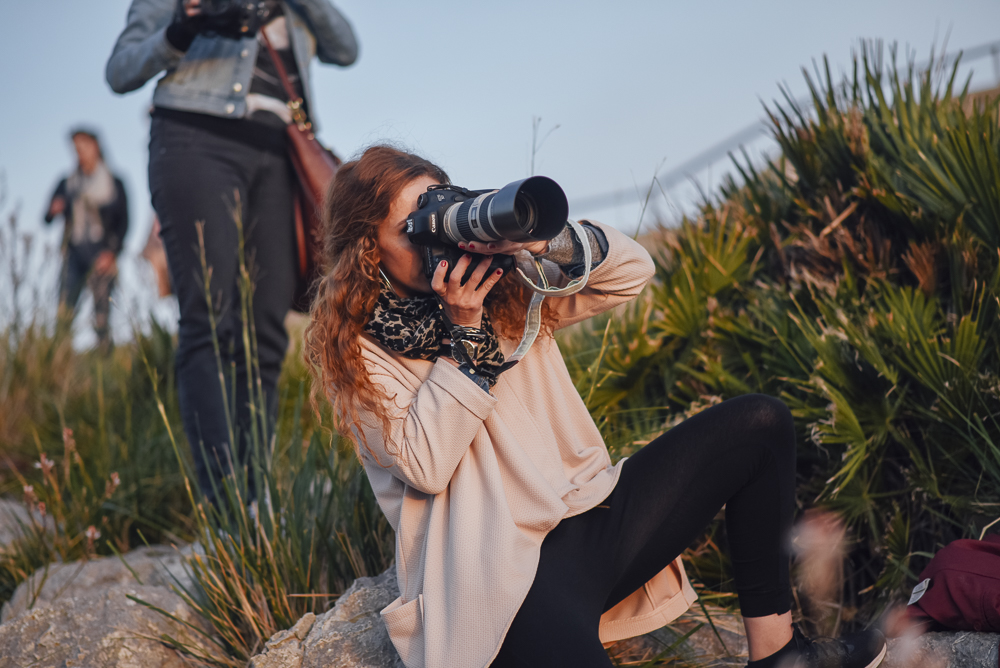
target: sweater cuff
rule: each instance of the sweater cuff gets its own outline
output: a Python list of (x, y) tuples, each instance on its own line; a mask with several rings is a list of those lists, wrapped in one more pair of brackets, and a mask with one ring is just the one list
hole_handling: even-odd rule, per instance
[[(562, 272), (572, 279), (584, 274), (584, 250), (581, 241), (568, 224), (561, 233), (550, 241), (547, 252), (536, 257), (557, 264)], [(600, 229), (593, 226), (586, 220), (581, 223), (591, 251), (591, 270), (597, 267), (604, 259), (608, 251), (608, 242), (604, 234)]]
[(484, 392), (472, 378), (443, 358), (439, 358), (435, 363), (427, 380), (436, 384), (446, 391), (468, 410), (482, 420), (486, 419), (493, 411), (498, 399), (488, 392)]
[(489, 393), (489, 379), (484, 375), (477, 373), (475, 369), (466, 363), (462, 363), (458, 368), (460, 372), (478, 385), (485, 392)]

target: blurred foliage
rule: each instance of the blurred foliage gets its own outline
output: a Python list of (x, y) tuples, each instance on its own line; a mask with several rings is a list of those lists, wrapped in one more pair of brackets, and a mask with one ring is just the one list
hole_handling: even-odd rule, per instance
[[(845, 519), (853, 540), (846, 570), (842, 620), (868, 620), (909, 587), (932, 553), (952, 539), (975, 536), (1000, 513), (1000, 199), (1000, 132), (996, 100), (963, 112), (966, 91), (957, 87), (954, 72), (937, 65), (928, 73), (898, 62), (894, 50), (885, 61), (881, 44), (865, 44), (850, 75), (835, 83), (828, 66), (805, 77), (812, 93), (813, 111), (800, 108), (790, 95), (768, 112), (781, 154), (761, 166), (733, 157), (741, 180), (729, 179), (716, 200), (703, 202), (698, 217), (647, 237), (657, 264), (657, 278), (641, 300), (623, 311), (563, 333), (560, 341), (578, 388), (616, 455), (627, 455), (670, 426), (706, 406), (743, 393), (761, 392), (781, 397), (793, 410), (799, 435), (798, 506), (831, 508)], [(725, 543), (718, 527), (687, 556), (692, 569), (706, 585), (732, 589), (728, 564), (711, 545)]]

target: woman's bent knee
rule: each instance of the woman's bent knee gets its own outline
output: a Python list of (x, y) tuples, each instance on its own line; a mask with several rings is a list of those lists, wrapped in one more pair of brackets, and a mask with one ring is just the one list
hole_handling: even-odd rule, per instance
[(783, 401), (775, 397), (764, 394), (751, 394), (744, 397), (753, 404), (747, 409), (752, 413), (753, 426), (779, 430), (784, 429), (795, 429), (791, 411)]
[(746, 433), (760, 433), (769, 447), (794, 453), (795, 445), (795, 431), (794, 420), (790, 410), (784, 402), (773, 396), (762, 394), (749, 394), (738, 397), (734, 400), (743, 403), (744, 418), (742, 427)]

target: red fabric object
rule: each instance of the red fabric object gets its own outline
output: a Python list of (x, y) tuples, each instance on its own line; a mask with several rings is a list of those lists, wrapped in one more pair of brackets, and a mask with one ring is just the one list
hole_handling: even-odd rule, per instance
[[(1000, 633), (1000, 536), (991, 535), (982, 540), (966, 539), (956, 540), (939, 551), (920, 575), (915, 592), (907, 609), (910, 618), (918, 622), (935, 622), (949, 629)], [(918, 591), (926, 580), (930, 580), (925, 591), (918, 596)]]

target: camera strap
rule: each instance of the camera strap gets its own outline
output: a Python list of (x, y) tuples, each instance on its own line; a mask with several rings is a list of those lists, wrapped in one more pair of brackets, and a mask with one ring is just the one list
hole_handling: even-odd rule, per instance
[(517, 271), (519, 277), (533, 292), (526, 316), (525, 330), (517, 348), (497, 371), (497, 375), (512, 367), (526, 355), (536, 339), (541, 327), (541, 308), (546, 296), (561, 297), (571, 295), (583, 289), (588, 282), (592, 260), (591, 246), (582, 225), (569, 219), (567, 223), (576, 235), (582, 246), (584, 257), (584, 272), (580, 277), (572, 279), (564, 287), (554, 287), (550, 285), (541, 261), (537, 258), (532, 258), (538, 277), (538, 284), (518, 266)]

